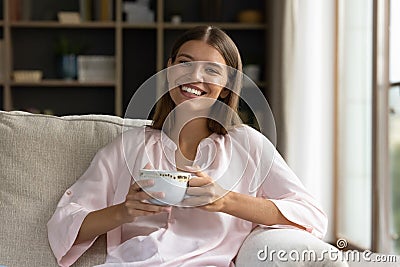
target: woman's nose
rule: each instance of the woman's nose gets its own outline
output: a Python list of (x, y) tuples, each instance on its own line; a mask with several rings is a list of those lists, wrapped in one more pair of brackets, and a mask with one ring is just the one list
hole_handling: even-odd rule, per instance
[(190, 72), (190, 77), (191, 77), (193, 81), (198, 82), (204, 82), (204, 67), (202, 67), (202, 64), (198, 63), (194, 63), (196, 64), (193, 64), (191, 69)]

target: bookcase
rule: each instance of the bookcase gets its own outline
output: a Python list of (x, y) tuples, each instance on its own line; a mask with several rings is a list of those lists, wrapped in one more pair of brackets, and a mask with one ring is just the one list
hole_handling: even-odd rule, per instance
[[(92, 17), (79, 23), (60, 23), (56, 15), (62, 11), (82, 13), (81, 0), (0, 0), (0, 36), (1, 42), (0, 71), (0, 110), (34, 110), (38, 112), (50, 112), (57, 115), (78, 114), (110, 114), (122, 116), (134, 92), (145, 81), (157, 72), (165, 68), (170, 48), (178, 35), (195, 26), (208, 24), (220, 27), (228, 33), (239, 47), (244, 64), (256, 64), (261, 67), (259, 86), (264, 92), (267, 87), (268, 60), (271, 53), (268, 49), (268, 12), (272, 1), (255, 0), (149, 0), (149, 8), (154, 14), (154, 22), (137, 22), (127, 21), (127, 15), (124, 11), (125, 0), (105, 0), (111, 2), (111, 16), (105, 20)], [(96, 55), (115, 56), (115, 79), (111, 81), (82, 82), (78, 80), (67, 80), (60, 78), (57, 69), (57, 43), (60, 38), (66, 38), (71, 44), (80, 45), (79, 55)], [(18, 70), (40, 70), (43, 75), (39, 81), (16, 81), (12, 74)], [(262, 16), (262, 21), (246, 22), (238, 21), (238, 16), (244, 10), (251, 10)], [(104, 0), (92, 0), (92, 7)], [(20, 14), (16, 15), (16, 6), (19, 2)]]

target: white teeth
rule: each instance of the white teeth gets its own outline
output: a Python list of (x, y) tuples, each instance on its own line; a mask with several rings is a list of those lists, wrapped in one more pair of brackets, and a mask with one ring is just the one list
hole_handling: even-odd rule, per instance
[(201, 92), (202, 91), (198, 90), (184, 86), (182, 86), (182, 90), (196, 95), (199, 96), (201, 95)]

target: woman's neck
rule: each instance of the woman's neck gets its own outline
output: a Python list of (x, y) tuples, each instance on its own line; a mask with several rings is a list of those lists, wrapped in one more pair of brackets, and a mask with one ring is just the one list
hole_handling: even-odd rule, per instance
[(173, 128), (171, 132), (171, 138), (176, 144), (189, 143), (193, 143), (198, 144), (203, 139), (207, 137), (212, 134), (208, 127), (208, 122), (207, 118), (201, 117), (203, 118), (198, 118), (190, 120), (183, 120), (176, 118)]
[(179, 127), (174, 127), (175, 131), (173, 139), (176, 144), (177, 144), (178, 148), (175, 153), (176, 167), (177, 169), (184, 170), (186, 166), (192, 166), (196, 156), (198, 146), (203, 139), (208, 137), (211, 133), (207, 126), (207, 118), (198, 118), (188, 122), (184, 125), (179, 125)]

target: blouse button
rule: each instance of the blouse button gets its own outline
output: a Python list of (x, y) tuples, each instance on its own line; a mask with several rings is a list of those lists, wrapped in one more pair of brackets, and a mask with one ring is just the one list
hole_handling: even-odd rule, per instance
[(70, 196), (72, 193), (69, 189), (67, 192), (66, 190), (66, 195)]

